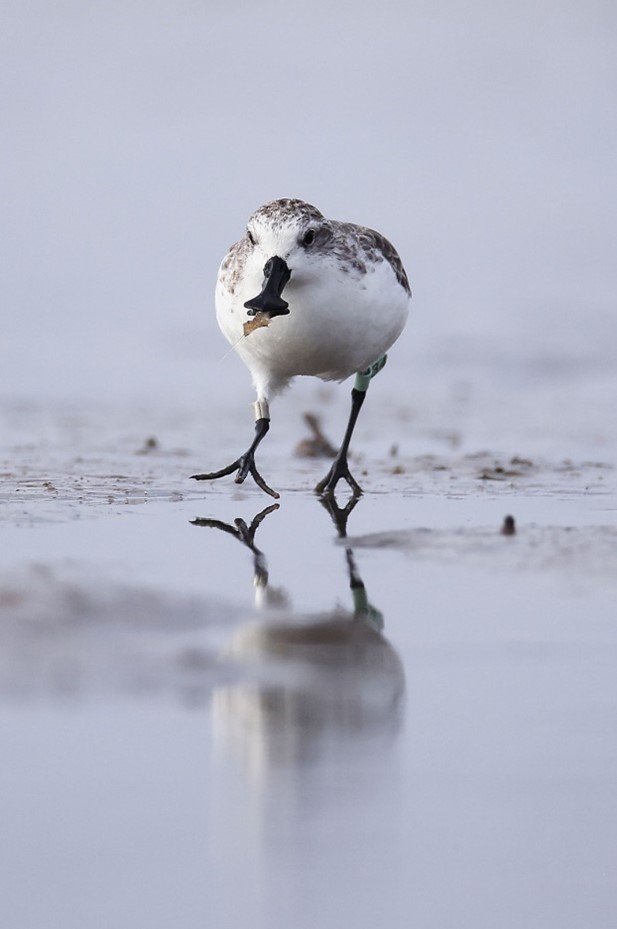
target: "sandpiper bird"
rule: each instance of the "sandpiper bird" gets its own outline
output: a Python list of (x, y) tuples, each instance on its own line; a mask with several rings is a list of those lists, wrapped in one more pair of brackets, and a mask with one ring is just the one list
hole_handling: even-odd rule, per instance
[(297, 375), (311, 375), (326, 380), (342, 381), (355, 373), (350, 417), (341, 446), (328, 473), (315, 489), (318, 493), (331, 497), (340, 479), (345, 479), (356, 497), (363, 492), (349, 470), (347, 456), (352, 433), (371, 378), (385, 365), (386, 353), (404, 329), (412, 291), (398, 252), (384, 236), (366, 227), (326, 219), (317, 208), (299, 199), (279, 199), (263, 205), (250, 217), (244, 237), (231, 247), (220, 266), (215, 295), (217, 318), (221, 330), (249, 368), (256, 392), (254, 439), (248, 450), (231, 464), (215, 472), (192, 475), (195, 480), (213, 480), (237, 471), (235, 483), (242, 483), (249, 473), (261, 489), (277, 499), (280, 495), (268, 486), (255, 465), (255, 451), (270, 427), (269, 401)]

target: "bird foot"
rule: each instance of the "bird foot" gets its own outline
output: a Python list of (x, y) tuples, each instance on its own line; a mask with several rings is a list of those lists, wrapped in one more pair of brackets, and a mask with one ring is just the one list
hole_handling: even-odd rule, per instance
[(281, 496), (269, 486), (258, 471), (255, 462), (255, 451), (269, 429), (270, 421), (268, 416), (259, 415), (262, 410), (267, 410), (267, 402), (263, 401), (256, 404), (257, 411), (259, 416), (255, 424), (255, 439), (247, 451), (228, 466), (215, 472), (191, 475), (192, 479), (199, 480), (214, 480), (228, 475), (237, 469), (235, 483), (242, 484), (249, 474), (253, 477), (254, 481), (263, 491), (276, 499)]
[(204, 480), (214, 480), (228, 475), (237, 469), (237, 473), (235, 479), (235, 483), (239, 484), (243, 483), (249, 473), (259, 488), (274, 498), (279, 500), (280, 494), (273, 490), (265, 481), (257, 469), (254, 458), (254, 452), (250, 450), (226, 467), (215, 472), (191, 475), (191, 478), (199, 481)]
[(317, 493), (325, 497), (334, 497), (336, 486), (341, 479), (346, 480), (352, 492), (354, 498), (361, 496), (363, 492), (361, 488), (351, 473), (348, 464), (346, 455), (342, 456), (337, 456), (326, 476), (316, 485), (315, 490)]

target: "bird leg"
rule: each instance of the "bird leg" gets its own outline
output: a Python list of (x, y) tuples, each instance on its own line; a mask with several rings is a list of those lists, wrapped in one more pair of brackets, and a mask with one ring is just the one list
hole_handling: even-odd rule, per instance
[(316, 492), (325, 496), (333, 496), (339, 480), (345, 479), (348, 483), (354, 497), (359, 497), (362, 493), (362, 489), (356, 481), (350, 471), (347, 458), (350, 441), (357, 418), (367, 391), (359, 391), (354, 387), (351, 392), (352, 402), (350, 415), (343, 441), (331, 467), (325, 477), (315, 487)]
[(359, 497), (363, 492), (361, 488), (351, 473), (349, 468), (347, 459), (349, 446), (354, 428), (371, 380), (384, 366), (388, 356), (384, 355), (375, 362), (365, 371), (356, 375), (354, 387), (351, 392), (352, 403), (349, 420), (341, 446), (328, 473), (315, 487), (315, 491), (323, 496), (330, 497), (334, 495), (337, 484), (342, 479), (346, 480), (354, 497)]
[(277, 499), (281, 496), (268, 485), (258, 471), (255, 462), (255, 452), (258, 446), (268, 431), (270, 426), (269, 408), (267, 400), (258, 400), (254, 405), (256, 418), (255, 427), (255, 437), (249, 449), (242, 455), (229, 465), (215, 472), (200, 474), (195, 474), (190, 477), (196, 480), (214, 480), (228, 475), (237, 469), (235, 483), (242, 484), (249, 474), (253, 477), (254, 481), (264, 492)]

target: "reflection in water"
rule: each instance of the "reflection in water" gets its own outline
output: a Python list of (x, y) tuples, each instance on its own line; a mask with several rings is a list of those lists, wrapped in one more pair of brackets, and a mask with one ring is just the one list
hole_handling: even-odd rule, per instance
[[(264, 612), (264, 621), (241, 628), (228, 646), (228, 654), (242, 669), (242, 679), (218, 688), (213, 695), (213, 713), (217, 734), (229, 749), (240, 755), (255, 773), (272, 765), (303, 763), (377, 739), (391, 738), (398, 728), (405, 687), (404, 673), (400, 659), (383, 634), (383, 615), (369, 602), (367, 591), (357, 569), (351, 548), (345, 549), (344, 558), (352, 603), (350, 610), (337, 606), (324, 612), (305, 615), (292, 614), (285, 590), (271, 587), (265, 555), (255, 544), (255, 535), (263, 520), (279, 507), (275, 504), (260, 512), (249, 524), (237, 518), (233, 525), (212, 519), (193, 520), (194, 525), (218, 529), (233, 535), (252, 552), (256, 606)], [(344, 509), (331, 500), (322, 502), (331, 515), (340, 537), (345, 537), (348, 517), (358, 500), (351, 500)], [(333, 557), (340, 558), (342, 550), (334, 546)]]

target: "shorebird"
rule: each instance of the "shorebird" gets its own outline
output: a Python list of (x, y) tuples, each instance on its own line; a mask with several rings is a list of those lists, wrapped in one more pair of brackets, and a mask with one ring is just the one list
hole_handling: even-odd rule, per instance
[(400, 335), (407, 320), (411, 292), (408, 278), (397, 251), (383, 235), (363, 226), (326, 219), (316, 207), (299, 199), (279, 199), (263, 205), (250, 216), (244, 237), (230, 248), (219, 269), (215, 295), (217, 319), (221, 330), (248, 367), (256, 390), (254, 439), (247, 451), (225, 468), (213, 472), (191, 475), (196, 480), (215, 480), (237, 471), (235, 483), (243, 483), (249, 473), (261, 489), (277, 499), (280, 495), (265, 483), (255, 464), (255, 451), (270, 428), (270, 402), (295, 376), (306, 375), (339, 382), (355, 374), (350, 415), (343, 441), (330, 469), (314, 489), (321, 495), (332, 496), (340, 479), (346, 480), (355, 498), (363, 492), (348, 468), (349, 443), (370, 381), (384, 366), (387, 352)]

